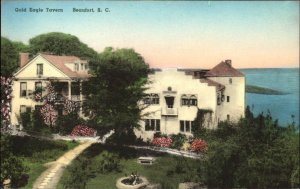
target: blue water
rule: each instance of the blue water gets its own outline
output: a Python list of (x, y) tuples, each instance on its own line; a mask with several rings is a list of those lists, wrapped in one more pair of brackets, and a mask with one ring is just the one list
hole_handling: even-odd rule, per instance
[(250, 85), (254, 85), (273, 89), (289, 93), (285, 95), (266, 95), (246, 93), (246, 102), (254, 114), (257, 115), (262, 112), (266, 113), (269, 111), (274, 119), (278, 119), (280, 125), (285, 126), (295, 120), (296, 125), (299, 126), (299, 68), (286, 68), (282, 69), (277, 68), (271, 69), (241, 69), (240, 71), (246, 75), (246, 84)]

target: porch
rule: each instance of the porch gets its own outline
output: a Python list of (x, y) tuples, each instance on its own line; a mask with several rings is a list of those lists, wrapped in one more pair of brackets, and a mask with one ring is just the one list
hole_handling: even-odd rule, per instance
[(52, 84), (54, 87), (55, 92), (57, 93), (57, 97), (59, 101), (64, 101), (62, 100), (66, 99), (74, 101), (84, 101), (85, 99), (85, 95), (82, 90), (82, 83), (84, 82), (78, 81), (74, 81), (76, 82), (70, 81), (61, 81), (57, 82), (52, 82)]

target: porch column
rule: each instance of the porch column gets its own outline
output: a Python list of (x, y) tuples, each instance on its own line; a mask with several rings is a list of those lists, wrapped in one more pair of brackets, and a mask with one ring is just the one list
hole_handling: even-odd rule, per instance
[(82, 81), (81, 79), (79, 84), (80, 92), (80, 110), (79, 114), (82, 118), (82, 107), (83, 103), (82, 100), (83, 102), (82, 88)]
[(68, 99), (71, 100), (71, 81), (68, 81)]
[(82, 91), (82, 82), (81, 80), (79, 84), (80, 90), (80, 100), (82, 103), (83, 98)]

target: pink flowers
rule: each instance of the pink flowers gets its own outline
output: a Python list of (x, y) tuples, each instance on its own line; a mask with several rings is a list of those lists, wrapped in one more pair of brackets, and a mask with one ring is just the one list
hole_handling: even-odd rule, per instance
[(49, 126), (55, 126), (55, 125), (57, 118), (58, 115), (56, 110), (54, 109), (53, 105), (49, 104), (45, 104), (40, 110), (40, 112), (43, 118), (45, 124)]
[(34, 96), (35, 101), (37, 101), (37, 102), (42, 100), (42, 93), (38, 92), (39, 93), (35, 93)]
[(168, 137), (156, 137), (158, 138), (154, 138), (151, 143), (156, 146), (163, 147), (169, 147), (172, 143), (172, 139)]
[(203, 152), (207, 151), (208, 147), (207, 143), (205, 143), (207, 142), (201, 139), (194, 139), (190, 147), (192, 151), (196, 152), (200, 153), (198, 152)]
[(64, 105), (64, 111), (68, 114), (74, 111), (77, 111), (80, 106), (79, 107), (79, 103), (71, 100), (66, 99), (64, 102), (63, 107)]
[(46, 88), (48, 92), (48, 93), (45, 98), (46, 98), (46, 103), (47, 103), (51, 102), (50, 103), (55, 101), (57, 97), (57, 95), (54, 88), (51, 83), (48, 83), (48, 84)]
[[(187, 139), (180, 148), (181, 149), (185, 149), (183, 150), (189, 151), (189, 150), (193, 152), (200, 153), (206, 152), (208, 149), (208, 145), (206, 141), (201, 139), (193, 139), (192, 142), (188, 142)], [(159, 136), (152, 139), (151, 143), (152, 144), (159, 147), (167, 147), (174, 148), (174, 145), (171, 144), (174, 143), (176, 144), (176, 137), (173, 141), (172, 138), (165, 136)]]
[(90, 128), (84, 125), (78, 125), (74, 127), (71, 133), (71, 136), (88, 136), (92, 137), (96, 136), (96, 130), (92, 128)]
[(10, 78), (2, 77), (1, 75), (1, 117), (2, 121), (6, 121), (8, 123), (10, 120), (10, 115), (11, 111), (10, 107), (11, 101), (12, 95), (11, 97), (12, 89), (12, 79)]

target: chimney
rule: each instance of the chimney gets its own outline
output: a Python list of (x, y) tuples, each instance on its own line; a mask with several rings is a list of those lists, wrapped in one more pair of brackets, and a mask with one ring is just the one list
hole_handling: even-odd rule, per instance
[(29, 53), (19, 53), (19, 55), (20, 67), (22, 67), (28, 63), (29, 59)]
[(233, 62), (229, 59), (226, 59), (228, 60), (225, 60), (225, 64), (226, 62), (231, 68), (232, 64), (231, 62)]

